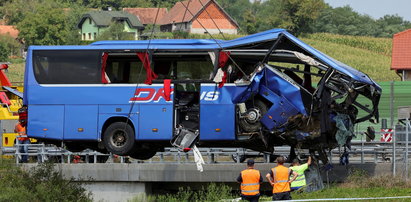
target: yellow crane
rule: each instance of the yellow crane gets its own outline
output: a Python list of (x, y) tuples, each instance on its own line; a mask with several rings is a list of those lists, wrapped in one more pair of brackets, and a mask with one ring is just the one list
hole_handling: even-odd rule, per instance
[(1, 102), (0, 111), (0, 126), (1, 132), (0, 134), (1, 138), (1, 142), (0, 147), (13, 147), (18, 134), (14, 132), (14, 128), (19, 118), (18, 113), (18, 109), (22, 107), (23, 90), (23, 86), (13, 86), (9, 80), (5, 73), (9, 67), (9, 63), (0, 63), (0, 104)]

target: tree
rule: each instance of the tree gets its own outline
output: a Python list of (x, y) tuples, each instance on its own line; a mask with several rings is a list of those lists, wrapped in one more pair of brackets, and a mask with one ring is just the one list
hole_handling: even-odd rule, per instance
[(250, 24), (246, 25), (245, 18), (244, 14), (246, 13), (248, 9), (250, 9), (252, 5), (249, 1), (250, 0), (218, 0), (219, 5), (234, 19), (236, 20), (240, 27), (240, 32), (245, 33), (247, 34), (246, 27), (246, 26), (250, 26)]
[(20, 0), (15, 0), (4, 3), (3, 7), (0, 7), (0, 13), (4, 14), (3, 15), (3, 17), (7, 22), (7, 23), (11, 25), (15, 25), (23, 20), (26, 14), (32, 12), (36, 12), (36, 10), (38, 2), (37, 0), (32, 1)]
[(403, 18), (397, 15), (386, 15), (376, 20), (376, 25), (378, 28), (376, 33), (375, 36), (380, 37), (391, 37), (396, 33), (400, 32), (411, 27), (411, 23), (409, 21), (403, 20)]
[(31, 12), (27, 13), (23, 20), (17, 24), (17, 29), (20, 31), (19, 36), (20, 38), (24, 39), (26, 45), (62, 45), (66, 44), (67, 40), (69, 26), (66, 23), (66, 15), (63, 9), (58, 7), (52, 2), (44, 2), (36, 8), (36, 12)]
[[(7, 51), (2, 50), (0, 51), (6, 53), (7, 53), (7, 57), (11, 55), (19, 55), (20, 53), (20, 48), (23, 46), (17, 40), (12, 37), (8, 35), (0, 35), (0, 44), (4, 45)], [(1, 58), (0, 61), (2, 61)]]
[(98, 41), (101, 40), (134, 40), (134, 32), (132, 36), (130, 33), (124, 32), (124, 24), (119, 22), (115, 22), (110, 25), (108, 29), (98, 36), (96, 40)]
[(248, 34), (252, 34), (257, 32), (257, 19), (255, 15), (254, 16), (251, 10), (247, 10), (244, 14), (244, 31)]
[(66, 14), (66, 20), (65, 25), (67, 29), (66, 43), (64, 44), (70, 45), (74, 45), (81, 44), (81, 36), (78, 29), (77, 24), (81, 18), (83, 14), (88, 10), (80, 4), (76, 4), (72, 3), (74, 4), (70, 4), (70, 9)]
[(281, 16), (283, 20), (280, 25), (283, 28), (285, 28), (296, 35), (298, 35), (304, 32), (309, 32), (310, 24), (316, 20), (320, 16), (321, 12), (326, 6), (323, 0), (281, 0)]
[(269, 0), (271, 1), (266, 1), (261, 4), (260, 5), (257, 12), (256, 11), (257, 20), (259, 20), (257, 26), (257, 32), (271, 29), (275, 28), (279, 28), (282, 20), (281, 14), (280, 2), (282, 0)]
[(6, 45), (5, 44), (0, 42), (0, 62), (4, 62), (7, 61), (9, 52)]

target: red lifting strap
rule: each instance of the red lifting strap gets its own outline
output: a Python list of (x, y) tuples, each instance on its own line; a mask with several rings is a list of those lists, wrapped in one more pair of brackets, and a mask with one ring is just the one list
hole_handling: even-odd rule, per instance
[(107, 64), (108, 53), (106, 52), (104, 52), (102, 58), (102, 70), (101, 75), (102, 83), (106, 84), (109, 83), (106, 77), (106, 72), (105, 72)]
[(4, 71), (1, 71), (6, 69), (8, 68), (8, 64), (1, 64), (0, 67), (0, 81), (2, 86), (12, 86), (11, 82), (9, 80)]
[(152, 80), (157, 78), (158, 77), (151, 69), (150, 65), (149, 54), (146, 52), (138, 52), (137, 55), (142, 62), (147, 74), (146, 79), (144, 83), (147, 84), (151, 85), (152, 84)]
[(170, 96), (171, 98), (171, 79), (164, 79), (163, 83), (164, 95), (166, 101), (170, 101), (171, 100)]
[[(230, 53), (230, 52), (221, 51), (219, 54), (219, 56), (218, 67), (221, 68), (225, 67), (229, 59)], [(224, 75), (222, 79), (222, 82), (220, 82), (218, 87), (221, 88), (223, 87), (225, 83), (227, 78), (227, 74), (225, 70), (224, 72)]]

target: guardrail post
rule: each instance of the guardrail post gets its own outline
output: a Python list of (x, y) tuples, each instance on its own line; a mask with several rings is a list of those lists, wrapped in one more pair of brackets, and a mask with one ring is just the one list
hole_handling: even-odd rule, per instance
[(98, 152), (94, 151), (94, 163), (97, 163), (97, 153)]
[(16, 148), (15, 153), (16, 164), (19, 164), (19, 143), (20, 142), (16, 141), (15, 148)]
[(408, 181), (408, 174), (409, 176), (408, 169), (408, 164), (409, 158), (408, 160), (409, 146), (409, 132), (410, 122), (409, 118), (407, 118), (406, 123), (406, 136), (405, 140), (406, 144), (405, 161), (405, 167), (406, 181)]
[[(364, 133), (361, 133), (361, 164), (365, 163), (364, 162), (364, 141), (363, 136), (364, 138)], [(377, 157), (377, 154), (376, 155)]]
[(240, 163), (240, 158), (239, 149), (237, 149), (236, 156), (237, 154), (236, 163)]
[(395, 100), (394, 95), (394, 81), (391, 81), (390, 84), (390, 128), (393, 128), (394, 124), (394, 98)]
[(46, 159), (45, 155), (46, 157), (45, 150), (45, 146), (46, 145), (42, 144), (41, 151), (41, 158), (40, 162), (43, 163), (45, 162), (45, 157)]
[(392, 164), (393, 170), (393, 175), (395, 178), (396, 174), (396, 144), (398, 132), (399, 127), (395, 127), (393, 136), (392, 145), (393, 150), (392, 153), (392, 158), (393, 166)]

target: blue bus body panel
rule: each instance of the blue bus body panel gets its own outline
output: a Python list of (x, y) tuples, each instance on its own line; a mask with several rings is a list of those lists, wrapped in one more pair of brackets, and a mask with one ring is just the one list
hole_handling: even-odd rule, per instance
[(150, 104), (146, 104), (140, 107), (140, 111), (139, 128), (138, 139), (143, 140), (169, 140), (172, 138), (173, 124), (173, 105), (169, 104), (168, 105), (162, 104), (158, 104), (154, 105)]
[(64, 105), (29, 105), (30, 113), (28, 117), (28, 123), (30, 123), (30, 126), (36, 126), (34, 127), (28, 127), (27, 132), (28, 136), (34, 138), (44, 138), (56, 140), (63, 140), (64, 116)]
[[(173, 114), (172, 105), (172, 101), (166, 101), (162, 96), (162, 84), (152, 85), (139, 84), (139, 93), (135, 93), (136, 89), (135, 85), (101, 84), (91, 85), (30, 85), (30, 89), (27, 93), (30, 98), (28, 105), (29, 109), (29, 125), (28, 130), (35, 133), (28, 133), (30, 136), (38, 134), (48, 123), (39, 121), (53, 119), (60, 120), (59, 124), (53, 127), (61, 126), (60, 133), (55, 133), (54, 139), (63, 139), (94, 140), (101, 138), (101, 129), (107, 119), (111, 117), (128, 117), (132, 104), (133, 106), (130, 117), (137, 132), (152, 130), (153, 126), (146, 123), (151, 123), (155, 124), (160, 118), (168, 121), (159, 122), (158, 130), (162, 133), (156, 133), (153, 138), (148, 134), (136, 135), (136, 140), (156, 140), (160, 139), (169, 140), (172, 135), (172, 120)], [(54, 106), (61, 106), (61, 110), (54, 113)], [(87, 134), (84, 132), (72, 132), (77, 129), (82, 127)], [(156, 115), (151, 113), (151, 109), (161, 113)], [(140, 114), (141, 109), (145, 109), (146, 105), (150, 110), (145, 110)], [(63, 137), (63, 120), (66, 123)], [(94, 128), (90, 128), (89, 125), (97, 127), (97, 123), (100, 129)], [(142, 118), (145, 125), (138, 124)], [(45, 137), (43, 131), (39, 137)], [(163, 108), (168, 108), (163, 113)], [(89, 130), (95, 131), (88, 134)], [(43, 92), (41, 93), (31, 93), (29, 92)], [(53, 105), (47, 105), (47, 103), (53, 103)], [(62, 115), (60, 119), (55, 118)], [(137, 101), (132, 100), (137, 97)], [(69, 107), (65, 111), (64, 107)], [(173, 95), (171, 95), (171, 100), (173, 99)], [(138, 139), (140, 137), (145, 139)]]
[(65, 105), (65, 115), (64, 119), (65, 123), (64, 132), (64, 140), (96, 140), (98, 137), (98, 132), (97, 128), (98, 122), (98, 117), (96, 116), (98, 113), (98, 105)]
[(200, 104), (200, 140), (235, 140), (235, 105), (232, 100), (233, 99), (232, 92), (234, 92), (235, 86), (226, 85), (221, 88), (216, 87), (216, 85), (204, 84), (201, 85)]

